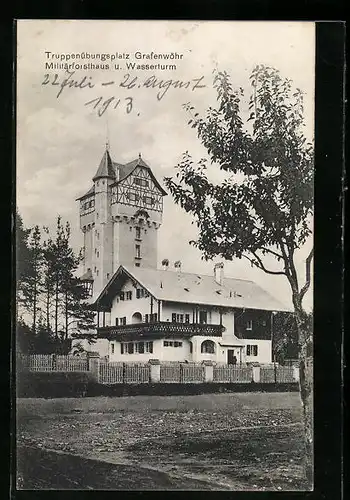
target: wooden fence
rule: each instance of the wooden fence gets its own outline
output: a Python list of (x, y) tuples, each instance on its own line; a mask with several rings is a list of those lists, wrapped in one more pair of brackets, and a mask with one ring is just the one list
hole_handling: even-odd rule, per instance
[(89, 371), (89, 360), (85, 357), (79, 357), (71, 355), (56, 355), (52, 354), (46, 355), (41, 355), (38, 354), (34, 355), (21, 355), (17, 358), (20, 366), (31, 371), (46, 372), (60, 371), (65, 372), (85, 372)]
[(275, 365), (277, 366), (262, 366), (260, 369), (260, 383), (288, 383), (295, 382), (294, 373), (293, 367), (289, 366), (281, 366)]
[(109, 362), (105, 359), (85, 356), (81, 357), (69, 355), (24, 355), (20, 354), (17, 358), (19, 369), (26, 369), (30, 371), (41, 372), (91, 372), (99, 383), (106, 384), (145, 384), (154, 382), (169, 383), (201, 383), (205, 382), (220, 383), (242, 383), (259, 382), (263, 384), (284, 383), (290, 383), (297, 382), (298, 378), (295, 367), (274, 365), (254, 367), (243, 365), (217, 365), (211, 366), (195, 363), (162, 363), (156, 367), (148, 363), (135, 363)]
[(231, 382), (243, 383), (252, 382), (253, 378), (252, 369), (251, 367), (242, 366), (224, 365), (214, 366), (213, 371), (213, 382), (224, 382), (233, 383)]

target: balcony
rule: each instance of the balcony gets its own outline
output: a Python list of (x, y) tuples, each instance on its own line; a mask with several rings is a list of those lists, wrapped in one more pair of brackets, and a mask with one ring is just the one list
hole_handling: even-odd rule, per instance
[(110, 340), (127, 341), (142, 337), (146, 339), (152, 339), (161, 338), (169, 336), (177, 336), (183, 338), (189, 338), (196, 335), (216, 337), (220, 337), (225, 329), (222, 325), (210, 324), (171, 323), (169, 322), (156, 322), (154, 323), (144, 323), (132, 324), (121, 326), (111, 326), (98, 328), (97, 332), (98, 338), (106, 338)]

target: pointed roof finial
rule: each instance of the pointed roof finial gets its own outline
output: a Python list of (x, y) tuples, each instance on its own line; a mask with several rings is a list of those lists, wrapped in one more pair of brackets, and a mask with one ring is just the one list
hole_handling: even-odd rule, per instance
[(139, 159), (141, 159), (141, 153), (139, 153)]
[(106, 115), (106, 145), (105, 143), (106, 147), (106, 149), (108, 152), (110, 147), (109, 140), (109, 131), (108, 116), (108, 112)]

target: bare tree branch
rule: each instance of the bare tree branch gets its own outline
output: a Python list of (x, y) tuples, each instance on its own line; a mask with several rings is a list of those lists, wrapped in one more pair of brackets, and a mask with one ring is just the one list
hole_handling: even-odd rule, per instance
[(300, 303), (303, 299), (310, 286), (311, 282), (311, 264), (314, 252), (314, 249), (312, 248), (306, 260), (306, 280), (304, 285), (300, 291)]

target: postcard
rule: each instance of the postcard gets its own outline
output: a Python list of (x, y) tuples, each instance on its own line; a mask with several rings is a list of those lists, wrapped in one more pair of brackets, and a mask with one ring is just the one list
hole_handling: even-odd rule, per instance
[(16, 327), (17, 391), (17, 490), (142, 490), (310, 491), (313, 487), (313, 270), (315, 22), (32, 20), (17, 20), (16, 131), (16, 244), (17, 256)]

